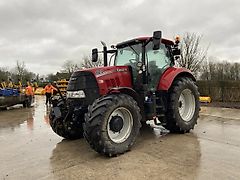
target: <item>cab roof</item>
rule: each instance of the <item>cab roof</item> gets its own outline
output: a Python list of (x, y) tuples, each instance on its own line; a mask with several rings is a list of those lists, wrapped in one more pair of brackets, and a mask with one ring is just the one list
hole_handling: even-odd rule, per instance
[[(124, 47), (126, 46), (135, 44), (143, 42), (148, 40), (152, 38), (153, 37), (146, 36), (142, 36), (144, 37), (139, 37), (129, 40), (119, 43), (116, 45), (117, 48)], [(161, 43), (169, 45), (174, 45), (174, 42), (171, 40), (162, 38), (161, 41)]]

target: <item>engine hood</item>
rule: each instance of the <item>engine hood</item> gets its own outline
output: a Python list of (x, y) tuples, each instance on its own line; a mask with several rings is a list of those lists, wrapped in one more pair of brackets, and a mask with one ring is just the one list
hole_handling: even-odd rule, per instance
[(129, 72), (129, 67), (127, 66), (110, 66), (106, 67), (100, 67), (92, 68), (81, 70), (79, 71), (88, 71), (92, 72), (95, 76), (97, 78), (102, 76), (109, 75), (113, 73), (120, 72)]
[(79, 72), (90, 72), (95, 76), (99, 89), (100, 94), (103, 95), (107, 94), (111, 89), (118, 87), (132, 87), (132, 74), (129, 66), (110, 66), (106, 67), (103, 67), (91, 68), (78, 71)]

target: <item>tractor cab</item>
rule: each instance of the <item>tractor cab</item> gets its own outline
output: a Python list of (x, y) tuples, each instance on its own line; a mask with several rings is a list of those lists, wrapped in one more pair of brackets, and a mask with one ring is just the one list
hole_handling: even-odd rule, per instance
[[(161, 31), (156, 31), (153, 33), (153, 37), (140, 37), (119, 43), (115, 46), (112, 45), (113, 49), (107, 50), (106, 44), (102, 42), (103, 47), (103, 51), (102, 51), (104, 59), (104, 66), (110, 66), (111, 58), (109, 64), (107, 58), (109, 53), (115, 55), (114, 66), (128, 66), (132, 74), (132, 80), (133, 86), (135, 90), (140, 90), (143, 88), (146, 90), (157, 90), (159, 83), (159, 79), (165, 70), (170, 67), (174, 66), (174, 60), (180, 55), (180, 51), (178, 47), (179, 39), (178, 37), (174, 43), (173, 41), (161, 38)], [(97, 49), (92, 49), (92, 59), (95, 63), (98, 59), (98, 53), (99, 53)]]
[(167, 68), (174, 65), (174, 59), (172, 52), (172, 48), (174, 44), (173, 42), (165, 39), (161, 39), (161, 43), (159, 43), (159, 47), (154, 49), (154, 44), (150, 37), (140, 37), (132, 40), (117, 44), (116, 47), (117, 49), (115, 57), (114, 66), (129, 66), (132, 72), (134, 88), (138, 89), (140, 84), (147, 84), (147, 90), (156, 90), (158, 83), (160, 77)]

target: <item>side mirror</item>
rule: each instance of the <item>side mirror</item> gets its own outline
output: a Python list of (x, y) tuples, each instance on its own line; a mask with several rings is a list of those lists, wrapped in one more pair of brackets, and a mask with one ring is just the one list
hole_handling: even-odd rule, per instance
[(98, 50), (99, 49), (95, 48), (93, 49), (92, 50), (92, 62), (97, 62), (98, 58)]
[(160, 31), (154, 31), (153, 36), (153, 50), (158, 50), (160, 47), (161, 40), (162, 36), (162, 32)]

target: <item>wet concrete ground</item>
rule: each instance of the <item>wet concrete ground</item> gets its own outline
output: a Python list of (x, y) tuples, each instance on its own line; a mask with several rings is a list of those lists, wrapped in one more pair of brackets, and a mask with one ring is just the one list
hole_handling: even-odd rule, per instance
[(0, 111), (0, 179), (106, 179), (192, 179), (240, 179), (240, 110), (233, 109), (213, 108), (209, 108), (203, 107), (198, 125), (190, 134), (169, 134), (163, 137), (157, 137), (150, 128), (143, 128), (137, 142), (131, 151), (124, 154), (118, 157), (112, 158), (103, 157), (91, 150), (89, 146), (84, 139), (72, 141), (64, 140), (53, 132), (48, 123), (47, 109), (44, 104), (44, 97), (37, 96), (35, 105), (32, 109), (16, 108), (6, 111)]

